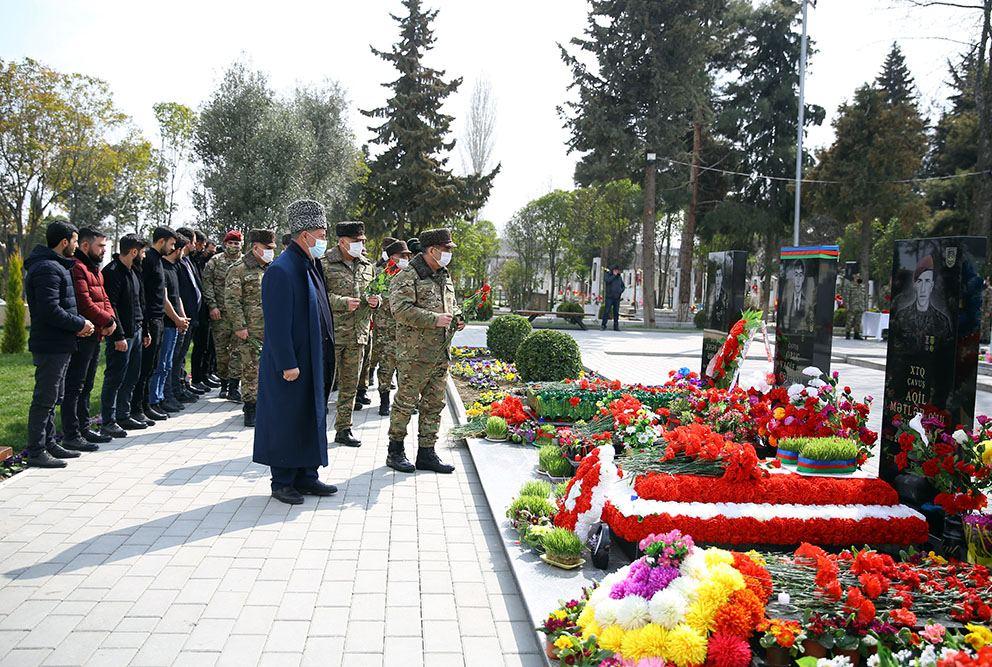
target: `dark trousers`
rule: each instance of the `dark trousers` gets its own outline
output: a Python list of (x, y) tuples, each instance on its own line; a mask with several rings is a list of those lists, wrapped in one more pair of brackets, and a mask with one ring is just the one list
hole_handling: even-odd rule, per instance
[(605, 298), (604, 312), (602, 322), (602, 327), (606, 327), (608, 319), (611, 319), (611, 312), (614, 325), (614, 328), (618, 328), (619, 312), (619, 308), (620, 302), (619, 298)]
[(192, 352), (190, 373), (192, 383), (203, 382), (210, 371), (210, 348), (211, 344), (210, 323), (209, 317), (202, 317), (195, 325), (191, 325), (192, 335)]
[(132, 394), (131, 408), (132, 412), (141, 412), (143, 404), (148, 403), (149, 382), (158, 360), (165, 322), (161, 319), (147, 321), (147, 332), (151, 339), (150, 345), (142, 350), (139, 379)]
[(334, 381), (336, 368), (335, 363), (335, 344), (333, 340), (326, 338), (323, 341), (324, 380), (324, 403), (326, 408)]
[(289, 486), (301, 488), (318, 481), (318, 471), (316, 467), (289, 468), (275, 467), (271, 467), (271, 475), (272, 477), (271, 486), (273, 490)]
[(28, 440), (25, 451), (28, 456), (40, 455), (49, 446), (55, 444), (55, 407), (63, 397), (67, 369), (72, 355), (68, 353), (33, 353), (33, 361), (35, 368), (35, 383), (33, 395), (28, 415)]
[(191, 332), (192, 326), (184, 333), (179, 333), (173, 355), (172, 365), (169, 378), (167, 378), (166, 391), (166, 398), (172, 400), (182, 393), (182, 383), (186, 376), (185, 362), (193, 339)]
[(65, 439), (71, 439), (79, 436), (81, 430), (89, 427), (90, 416), (89, 411), (90, 396), (94, 383), (96, 369), (98, 365), (100, 343), (95, 334), (78, 340), (77, 351), (72, 354), (65, 378), (65, 386), (61, 412), (62, 431)]
[(122, 352), (115, 349), (113, 341), (106, 341), (106, 363), (103, 386), (101, 394), (101, 413), (103, 425), (108, 425), (128, 418), (131, 414), (131, 397), (140, 375), (142, 351), (142, 335), (139, 327), (138, 333), (126, 340), (128, 346), (127, 350)]

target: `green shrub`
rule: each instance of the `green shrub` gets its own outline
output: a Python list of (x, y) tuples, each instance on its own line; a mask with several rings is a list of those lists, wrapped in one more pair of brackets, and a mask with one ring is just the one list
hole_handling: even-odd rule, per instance
[(506, 512), (506, 516), (512, 520), (516, 520), (520, 512), (524, 511), (528, 512), (531, 516), (542, 517), (551, 517), (555, 512), (555, 508), (547, 498), (535, 496), (520, 496), (512, 501)]
[(525, 382), (556, 381), (577, 377), (582, 369), (580, 350), (575, 340), (563, 332), (551, 330), (544, 330), (531, 333), (520, 343), (515, 359), (517, 370)]
[(707, 319), (706, 312), (705, 308), (699, 310), (694, 314), (693, 319), (693, 323), (696, 329), (703, 330), (705, 327)]
[(517, 349), (523, 341), (532, 330), (531, 324), (524, 316), (512, 315), (502, 315), (495, 317), (489, 325), (487, 331), (487, 346), (493, 355), (499, 359), (508, 362), (514, 362)]
[(859, 451), (859, 445), (852, 439), (835, 437), (825, 437), (821, 438), (802, 438), (786, 439), (791, 445), (799, 448), (791, 451), (798, 451), (800, 455), (811, 460), (826, 461), (837, 461), (855, 459)]
[(576, 301), (572, 301), (566, 300), (559, 304), (556, 311), (558, 317), (573, 323), (581, 322), (582, 316), (578, 317), (570, 316), (572, 313), (582, 315), (585, 311), (583, 306)]
[(23, 261), (19, 252), (10, 253), (8, 264), (8, 275), (5, 293), (6, 309), (3, 336), (0, 349), (3, 353), (11, 354), (24, 352), (27, 340), (26, 317), (26, 309), (23, 294)]
[(844, 327), (846, 323), (846, 319), (847, 309), (843, 307), (839, 307), (834, 311), (833, 320), (833, 327)]
[(487, 419), (485, 428), (486, 436), (491, 439), (503, 439), (507, 437), (508, 431), (508, 427), (504, 418), (496, 416), (491, 416)]
[(535, 496), (547, 499), (551, 493), (551, 485), (549, 482), (541, 480), (533, 480), (525, 483), (521, 488), (519, 492), (519, 496)]
[(475, 319), (479, 321), (487, 321), (493, 318), (493, 306), (490, 300), (477, 306), (475, 314)]
[(570, 463), (565, 459), (557, 445), (553, 444), (548, 444), (541, 447), (539, 451), (539, 468), (554, 477), (565, 477), (572, 475), (572, 468)]
[(548, 555), (558, 562), (566, 565), (570, 565), (578, 562), (583, 551), (583, 544), (580, 538), (572, 531), (562, 528), (556, 528), (543, 535), (542, 545)]

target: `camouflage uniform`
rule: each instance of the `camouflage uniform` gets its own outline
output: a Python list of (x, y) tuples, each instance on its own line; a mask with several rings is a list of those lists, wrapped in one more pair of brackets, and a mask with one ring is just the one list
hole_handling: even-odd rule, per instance
[(434, 271), (421, 254), (411, 260), (410, 265), (391, 279), (389, 296), (390, 310), (395, 320), (395, 348), (398, 382), (398, 388), (390, 420), (389, 441), (403, 442), (413, 409), (419, 405), (419, 422), (418, 443), (420, 448), (433, 449), (437, 438), (444, 401), (450, 351), (450, 344), (454, 331), (454, 319), (452, 326), (444, 329), (435, 326), (438, 314), (447, 313), (457, 316), (462, 313), (456, 302), (453, 284), (449, 273), (444, 267)]
[(233, 331), (248, 329), (248, 338), (243, 342), (235, 336), (237, 343), (236, 352), (240, 367), (242, 381), (241, 389), (245, 404), (252, 404), (256, 402), (258, 383), (258, 372), (261, 344), (264, 339), (264, 323), (262, 309), (261, 289), (262, 279), (266, 266), (253, 252), (249, 252), (237, 262), (227, 271), (224, 301), (228, 317)]
[(232, 256), (224, 252), (214, 255), (207, 263), (203, 272), (203, 295), (207, 305), (208, 312), (215, 308), (220, 310), (221, 316), (220, 320), (211, 320), (211, 327), (215, 344), (217, 363), (217, 373), (222, 380), (233, 380), (240, 377), (240, 366), (236, 351), (240, 342), (233, 334), (234, 329), (225, 308), (226, 275), (231, 266), (242, 259), (240, 253)]
[(845, 284), (842, 295), (846, 311), (845, 334), (849, 338), (852, 331), (854, 332), (856, 337), (861, 338), (861, 328), (862, 316), (867, 307), (867, 290), (865, 285), (856, 283), (854, 280), (847, 280)]
[(380, 393), (389, 391), (396, 368), (396, 323), (389, 306), (388, 294), (383, 294), (383, 304), (374, 313), (375, 331), (373, 359), (377, 366), (377, 380)]
[[(359, 380), (368, 341), (372, 310), (368, 303), (366, 291), (374, 276), (373, 265), (364, 255), (346, 262), (339, 247), (334, 247), (322, 257), (322, 262), (329, 303), (333, 314), (335, 342), (335, 370), (338, 387), (336, 429), (340, 431), (351, 428), (355, 398), (359, 387)], [(361, 298), (361, 304), (355, 311), (349, 312), (347, 306), (347, 298)]]
[[(368, 336), (363, 357), (363, 363), (360, 375), (358, 388), (360, 392), (365, 393), (369, 387), (372, 379), (372, 362), (375, 337), (375, 332), (374, 327), (370, 326), (370, 330)], [(370, 322), (374, 317), (374, 312)]]

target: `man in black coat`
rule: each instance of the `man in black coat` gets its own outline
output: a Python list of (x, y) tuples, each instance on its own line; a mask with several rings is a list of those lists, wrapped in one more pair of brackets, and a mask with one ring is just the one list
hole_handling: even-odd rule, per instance
[(150, 379), (157, 363), (165, 327), (164, 320), (166, 313), (166, 288), (162, 256), (172, 253), (177, 237), (174, 230), (166, 226), (155, 227), (152, 236), (152, 245), (146, 250), (144, 259), (141, 264), (141, 273), (144, 302), (144, 324), (151, 339), (149, 346), (143, 350), (139, 380), (132, 397), (132, 415), (138, 409), (151, 420), (156, 421), (167, 419), (168, 415), (151, 407), (148, 400)]
[(605, 277), (605, 295), (604, 309), (601, 328), (605, 330), (612, 313), (613, 325), (614, 331), (619, 331), (618, 321), (619, 317), (619, 308), (620, 300), (626, 288), (623, 280), (621, 276), (619, 267), (615, 266), (611, 268), (611, 270)]
[(195, 250), (198, 232), (187, 227), (182, 227), (177, 230), (179, 235), (190, 239), (190, 243), (185, 246), (176, 265), (180, 289), (180, 294), (186, 316), (189, 320), (189, 327), (177, 343), (174, 355), (171, 378), (172, 392), (176, 399), (182, 402), (195, 402), (198, 396), (206, 393), (207, 388), (192, 390), (188, 384), (185, 363), (190, 348), (196, 337), (196, 332), (202, 320), (204, 301), (202, 294), (202, 284), (199, 274), (191, 260), (191, 256)]
[(48, 224), (46, 231), (46, 246), (37, 245), (25, 262), (26, 270), (25, 291), (31, 319), (29, 346), (35, 367), (35, 385), (28, 417), (28, 442), (25, 449), (27, 461), (31, 466), (51, 468), (66, 467), (65, 459), (79, 456), (78, 452), (71, 452), (58, 445), (55, 440), (55, 406), (62, 400), (66, 373), (70, 359), (77, 346), (77, 338), (94, 335), (95, 329), (93, 323), (78, 314), (70, 270), (74, 263), (72, 258), (77, 247), (78, 229), (67, 222), (58, 221)]

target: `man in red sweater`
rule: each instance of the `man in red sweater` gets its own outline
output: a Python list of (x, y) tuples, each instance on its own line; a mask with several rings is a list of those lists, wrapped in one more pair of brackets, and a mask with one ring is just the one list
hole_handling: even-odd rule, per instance
[(76, 452), (98, 450), (98, 444), (111, 441), (111, 436), (97, 433), (89, 428), (89, 403), (99, 356), (100, 341), (103, 337), (112, 334), (117, 326), (114, 310), (104, 288), (103, 278), (100, 269), (106, 251), (107, 237), (96, 229), (84, 228), (79, 231), (79, 244), (74, 256), (74, 264), (70, 271), (79, 313), (94, 324), (97, 334), (78, 341), (76, 351), (72, 354), (66, 376), (65, 391), (61, 411), (63, 434), (63, 448)]

